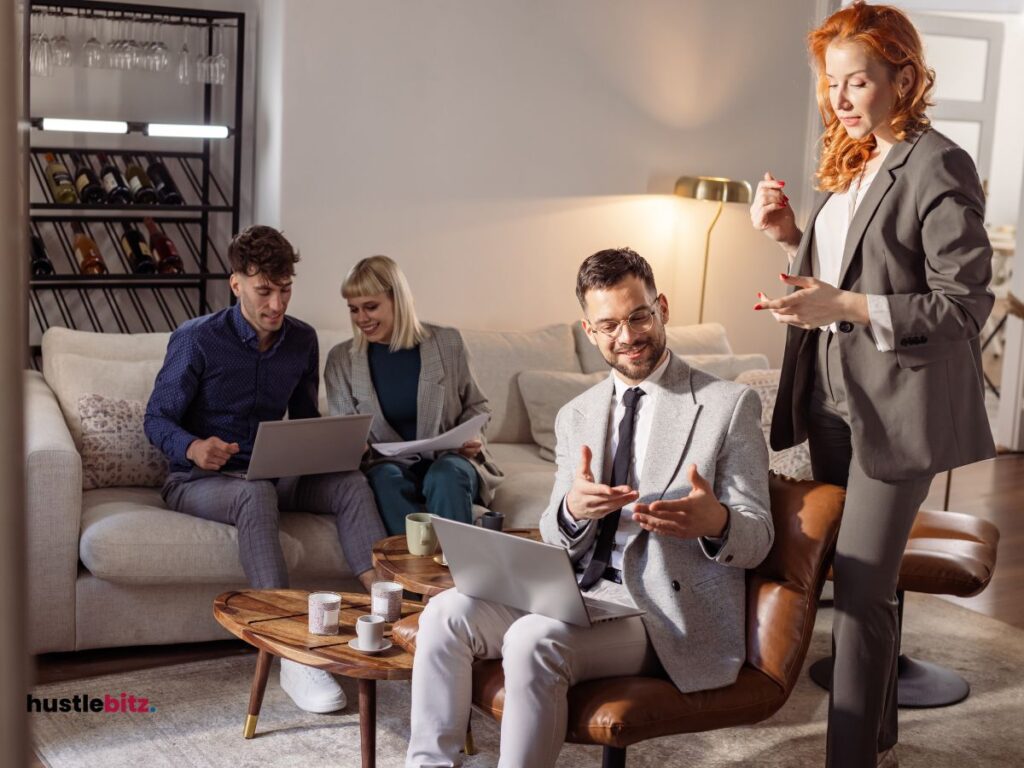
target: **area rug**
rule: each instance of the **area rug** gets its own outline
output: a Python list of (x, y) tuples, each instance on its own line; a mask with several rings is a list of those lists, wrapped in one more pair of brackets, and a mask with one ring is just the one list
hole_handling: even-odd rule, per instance
[[(360, 765), (356, 685), (343, 679), (350, 704), (341, 714), (315, 715), (298, 710), (279, 687), (275, 665), (265, 696), (256, 739), (243, 740), (242, 729), (255, 657), (245, 655), (38, 687), (31, 694), (37, 698), (105, 697), (136, 696), (135, 707), (153, 711), (118, 713), (45, 713), (30, 715), (36, 752), (45, 764), (57, 768), (146, 765), (150, 768), (193, 768), (276, 766), (302, 768), (354, 768)], [(955, 668), (972, 683), (972, 696), (957, 706), (930, 710), (901, 710), (901, 768), (1019, 768), (1024, 765), (1024, 632), (936, 598), (908, 594), (904, 646), (907, 653)], [(762, 768), (804, 768), (823, 765), (827, 695), (808, 679), (805, 671), (789, 702), (774, 717), (756, 726), (659, 739), (630, 747), (627, 762), (630, 768), (653, 767), (717, 768), (747, 766)], [(408, 736), (408, 682), (378, 683), (378, 767), (401, 767)], [(498, 730), (493, 722), (476, 714), (473, 729), (480, 753), (465, 760), (467, 768), (497, 765)], [(567, 745), (560, 756), (558, 766), (595, 768), (601, 764), (599, 748)], [(831, 610), (820, 611), (808, 660), (816, 659), (828, 652)]]

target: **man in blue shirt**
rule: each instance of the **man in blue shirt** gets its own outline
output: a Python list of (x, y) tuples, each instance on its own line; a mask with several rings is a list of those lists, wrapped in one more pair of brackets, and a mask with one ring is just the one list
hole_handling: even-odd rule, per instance
[[(170, 459), (171, 470), (161, 493), (165, 502), (173, 510), (236, 526), (240, 560), (252, 588), (288, 588), (288, 575), (279, 537), (279, 510), (299, 509), (335, 517), (338, 538), (348, 564), (368, 591), (373, 579), (371, 551), (374, 542), (386, 536), (367, 479), (358, 471), (307, 476), (279, 481), (247, 481), (221, 472), (247, 469), (259, 422), (320, 416), (317, 405), (319, 379), (317, 338), (312, 326), (286, 315), (298, 255), (281, 233), (267, 226), (252, 226), (236, 236), (229, 245), (230, 287), (239, 302), (234, 306), (184, 323), (171, 335), (165, 360), (147, 407), (145, 429), (148, 439)], [(327, 713), (345, 707), (344, 693), (330, 674), (282, 659), (281, 686), (303, 710)]]

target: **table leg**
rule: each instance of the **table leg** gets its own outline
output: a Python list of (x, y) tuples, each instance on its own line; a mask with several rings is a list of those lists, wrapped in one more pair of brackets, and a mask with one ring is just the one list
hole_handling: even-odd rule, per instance
[(375, 768), (376, 732), (376, 681), (372, 679), (358, 679), (361, 747), (361, 762), (362, 768)]
[(244, 738), (251, 739), (255, 733), (258, 716), (260, 711), (272, 661), (274, 656), (266, 650), (259, 650), (254, 678), (252, 683), (247, 715), (244, 728)]

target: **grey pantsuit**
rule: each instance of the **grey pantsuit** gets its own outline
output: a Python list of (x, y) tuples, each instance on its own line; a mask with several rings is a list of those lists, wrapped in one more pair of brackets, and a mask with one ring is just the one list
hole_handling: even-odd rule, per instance
[(898, 738), (897, 686), (896, 669), (899, 645), (898, 607), (896, 589), (903, 552), (918, 508), (928, 492), (932, 476), (896, 481), (877, 480), (865, 474), (852, 446), (846, 395), (838, 362), (838, 345), (832, 333), (819, 332), (818, 354), (808, 427), (808, 435), (814, 478), (848, 488), (833, 566), (835, 589), (833, 632), (833, 651), (837, 647), (843, 651), (835, 656), (833, 679), (839, 681), (830, 691), (829, 766), (874, 766), (876, 753), (894, 745)]
[[(984, 227), (984, 198), (974, 165), (967, 153), (937, 131), (927, 131), (893, 145), (849, 225), (837, 288), (886, 298), (891, 317), (895, 349), (881, 352), (869, 327), (842, 321), (836, 334), (789, 326), (770, 439), (776, 451), (809, 439), (815, 479), (846, 485), (847, 495), (835, 560), (836, 615), (833, 631), (835, 665), (830, 703), (827, 765), (831, 768), (874, 768), (878, 751), (897, 742), (895, 655), (898, 642), (895, 592), (899, 567), (912, 522), (935, 473), (994, 456), (994, 447), (985, 412), (978, 337), (991, 309), (991, 250)], [(822, 194), (801, 239), (793, 272), (811, 276), (814, 221), (829, 196)]]

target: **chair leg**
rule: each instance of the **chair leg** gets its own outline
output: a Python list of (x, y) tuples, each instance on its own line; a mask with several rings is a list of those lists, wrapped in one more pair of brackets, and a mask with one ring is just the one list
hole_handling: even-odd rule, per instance
[[(963, 700), (969, 695), (970, 687), (966, 680), (952, 670), (930, 662), (916, 660), (901, 653), (898, 658), (898, 707), (903, 708), (934, 708), (953, 705)], [(833, 658), (825, 657), (813, 663), (809, 669), (809, 675), (816, 684), (827, 690), (831, 689)], [(899, 626), (902, 633), (904, 594), (901, 590), (898, 594), (899, 604)]]
[(626, 748), (613, 747), (604, 745), (602, 759), (602, 768), (625, 768), (626, 764)]

